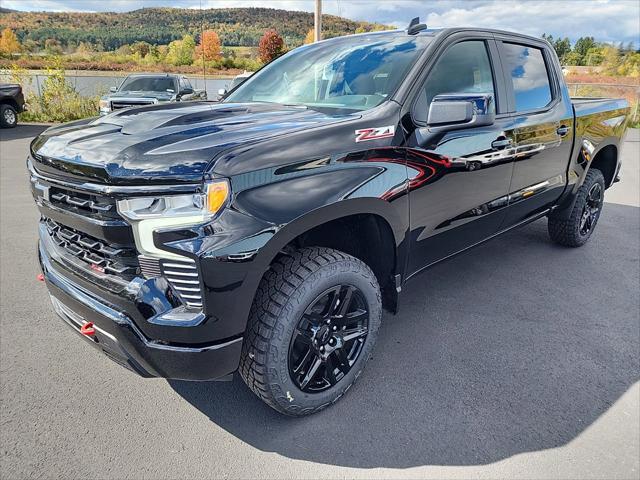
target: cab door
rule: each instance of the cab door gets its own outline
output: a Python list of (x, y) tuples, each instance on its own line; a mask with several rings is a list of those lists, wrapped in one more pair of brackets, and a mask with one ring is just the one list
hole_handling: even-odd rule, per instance
[[(407, 270), (410, 275), (431, 264), (488, 238), (499, 231), (504, 221), (513, 166), (512, 148), (515, 140), (509, 117), (503, 114), (506, 104), (501, 68), (495, 44), (491, 36), (470, 39), (468, 35), (457, 42), (450, 43), (440, 54), (422, 82), (411, 112), (415, 130), (408, 138), (406, 147), (410, 208), (410, 251)], [(458, 126), (435, 128), (427, 124), (427, 116), (433, 97), (445, 94), (490, 94), (493, 100), (491, 107), (496, 115), (493, 124), (466, 128)]]
[(515, 147), (513, 174), (509, 191), (509, 205), (504, 227), (513, 226), (547, 210), (561, 195), (567, 183), (568, 164), (573, 142), (573, 110), (570, 100), (562, 91), (559, 80), (561, 73), (560, 68), (546, 44), (533, 41), (517, 42), (510, 36), (497, 41), (503, 67), (509, 107), (510, 125), (514, 135)]

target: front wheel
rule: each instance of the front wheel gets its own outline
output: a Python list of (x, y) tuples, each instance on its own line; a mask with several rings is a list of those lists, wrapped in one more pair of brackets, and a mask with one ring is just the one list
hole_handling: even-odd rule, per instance
[(365, 263), (349, 255), (329, 248), (311, 247), (280, 257), (273, 265), (262, 281), (251, 309), (240, 365), (240, 374), (252, 391), (269, 405), (281, 413), (298, 416), (314, 413), (337, 401), (351, 386), (360, 374), (374, 346), (381, 321), (381, 295), (376, 277)]
[(593, 233), (601, 212), (604, 200), (605, 183), (603, 174), (600, 170), (592, 168), (587, 173), (584, 183), (578, 190), (573, 208), (568, 218), (557, 218), (552, 214), (548, 221), (548, 232), (552, 240), (564, 246), (577, 247), (584, 245)]

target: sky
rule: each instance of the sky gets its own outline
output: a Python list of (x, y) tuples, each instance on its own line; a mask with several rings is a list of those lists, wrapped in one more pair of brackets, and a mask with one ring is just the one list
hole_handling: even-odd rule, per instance
[[(555, 37), (566, 36), (573, 41), (582, 36), (593, 36), (597, 41), (614, 42), (634, 42), (637, 48), (640, 44), (640, 0), (379, 0), (323, 0), (323, 13), (338, 15), (351, 19), (383, 23), (404, 28), (411, 18), (418, 16), (431, 27), (471, 26), (504, 29), (539, 36), (544, 32)], [(95, 0), (0, 0), (0, 5), (6, 8), (28, 11), (127, 11), (145, 7), (162, 6), (166, 7), (203, 8), (264, 7), (313, 12), (314, 0)]]

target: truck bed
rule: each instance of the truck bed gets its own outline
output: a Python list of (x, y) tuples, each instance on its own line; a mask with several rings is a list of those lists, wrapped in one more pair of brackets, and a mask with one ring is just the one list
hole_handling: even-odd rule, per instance
[(628, 103), (625, 99), (584, 97), (572, 97), (571, 100), (577, 118), (589, 115), (606, 113), (611, 117), (616, 116), (619, 114), (624, 114), (624, 112), (617, 112), (622, 109), (623, 111), (629, 107)]

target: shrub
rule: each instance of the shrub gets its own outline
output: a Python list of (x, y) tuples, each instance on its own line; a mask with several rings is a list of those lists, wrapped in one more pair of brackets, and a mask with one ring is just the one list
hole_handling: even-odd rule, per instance
[[(27, 93), (26, 101), (29, 105), (29, 110), (20, 114), (21, 121), (54, 122), (63, 122), (76, 120), (97, 115), (99, 96), (87, 97), (82, 96), (67, 82), (64, 71), (61, 66), (61, 59), (57, 60), (47, 68), (47, 77), (43, 83), (41, 94)], [(16, 67), (11, 70), (11, 78), (25, 86), (27, 77), (26, 72)]]

